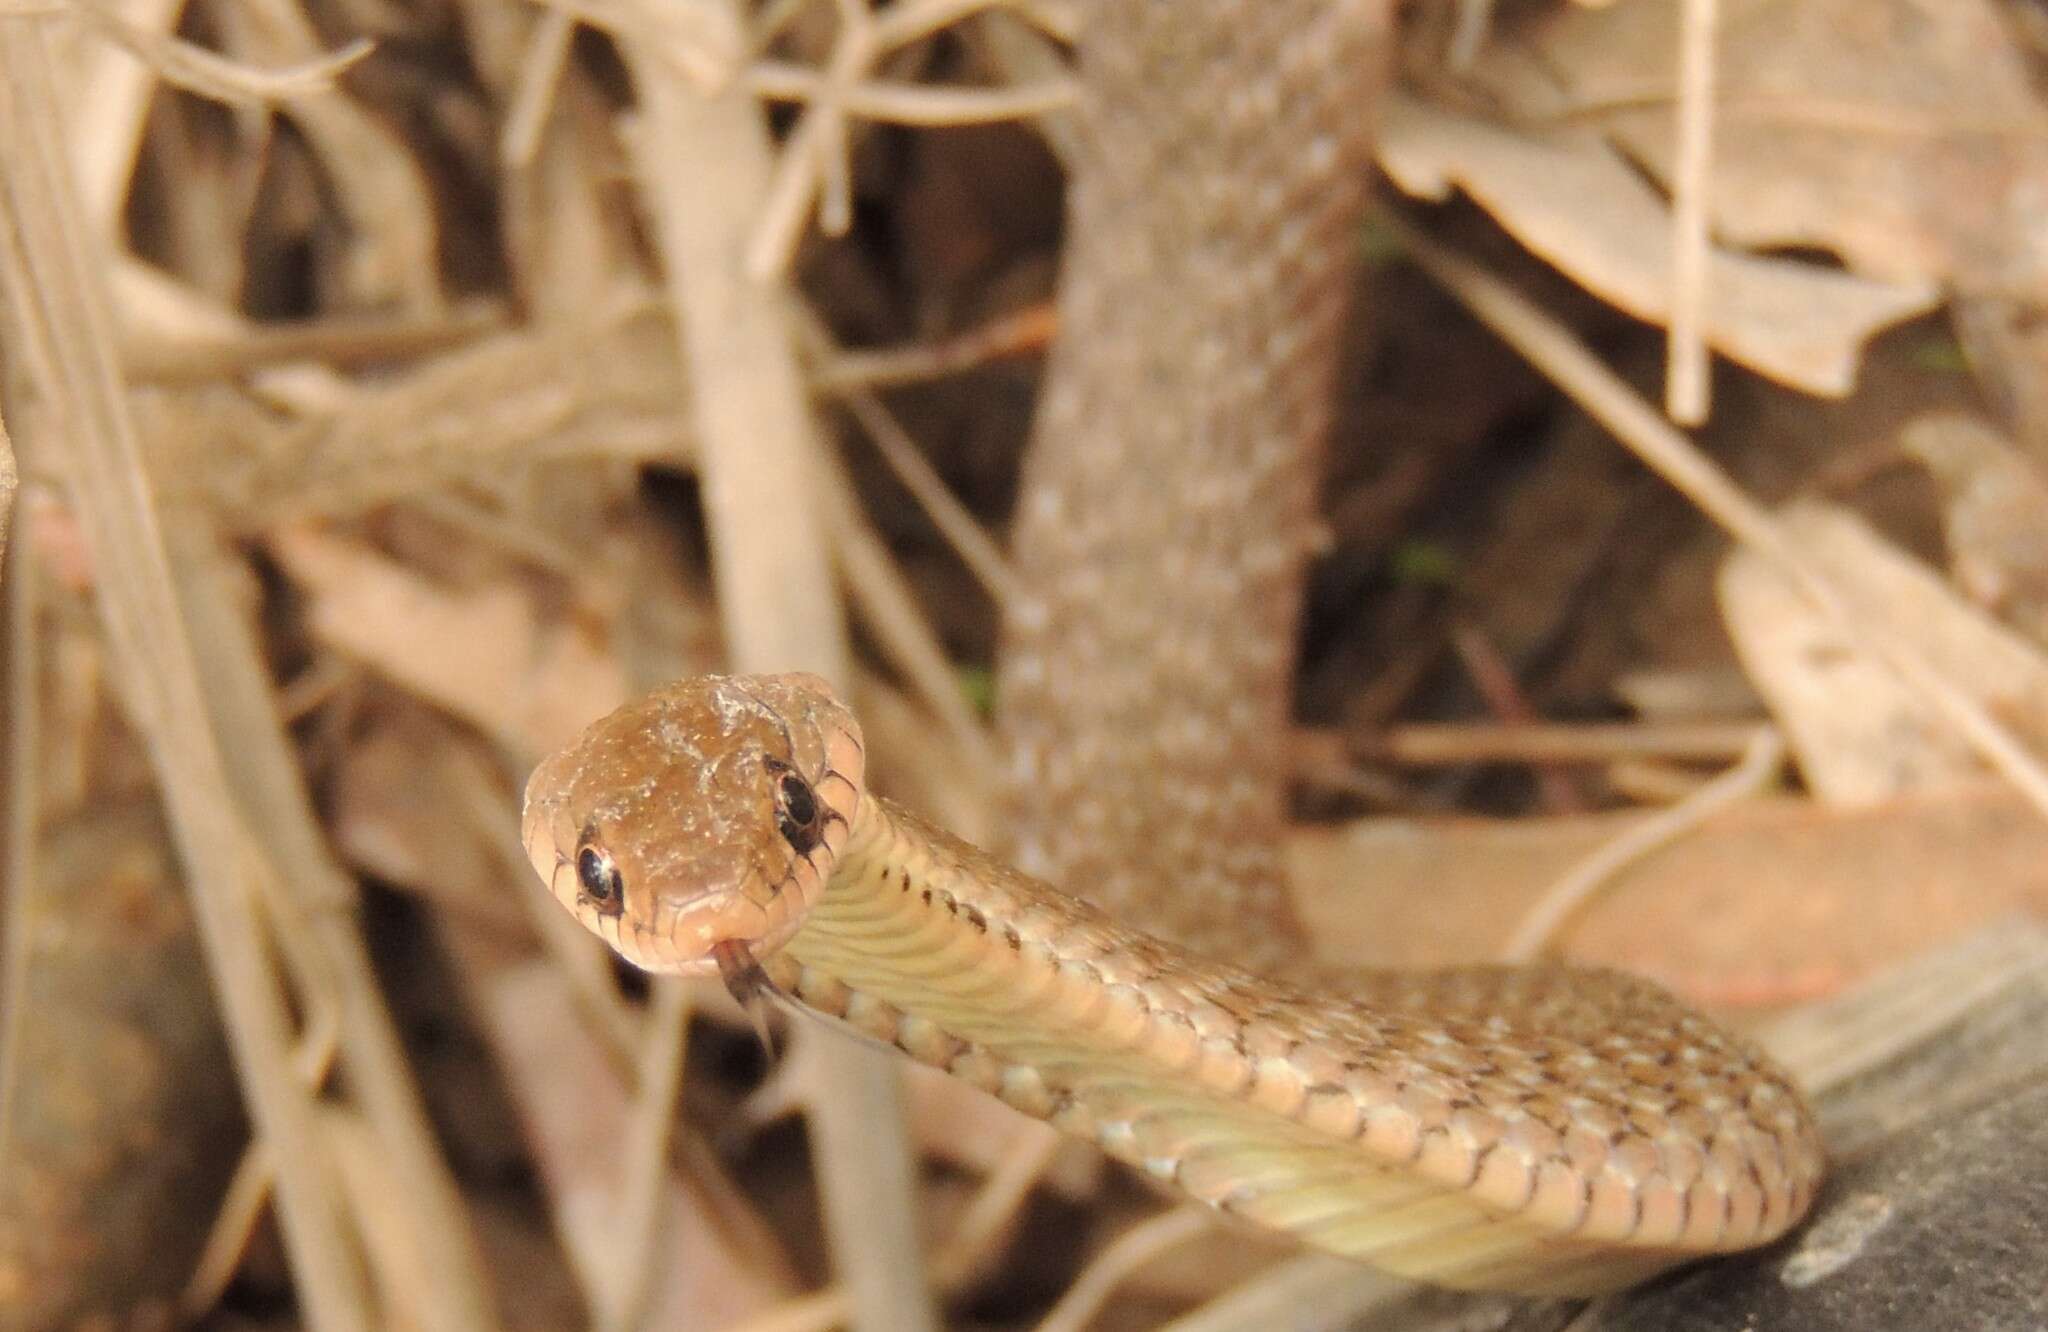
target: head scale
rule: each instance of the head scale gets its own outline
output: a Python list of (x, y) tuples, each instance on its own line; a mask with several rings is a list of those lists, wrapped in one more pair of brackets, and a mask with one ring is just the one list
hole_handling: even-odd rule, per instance
[(736, 960), (762, 957), (786, 943), (820, 895), (851, 830), (861, 797), (863, 766), (859, 726), (823, 680), (809, 674), (698, 677), (665, 687), (611, 713), (536, 768), (528, 782), (522, 827), (524, 844), (538, 874), (561, 903), (630, 962), (652, 971), (732, 976)]

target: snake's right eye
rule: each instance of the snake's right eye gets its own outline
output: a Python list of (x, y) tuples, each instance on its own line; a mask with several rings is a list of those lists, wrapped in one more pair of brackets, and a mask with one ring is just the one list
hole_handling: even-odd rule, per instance
[(582, 896), (593, 904), (603, 914), (616, 916), (622, 911), (624, 895), (622, 877), (610, 855), (597, 845), (584, 845), (576, 856), (576, 872)]
[(799, 855), (808, 855), (822, 840), (822, 812), (812, 787), (793, 771), (783, 771), (777, 780), (776, 793), (779, 831)]

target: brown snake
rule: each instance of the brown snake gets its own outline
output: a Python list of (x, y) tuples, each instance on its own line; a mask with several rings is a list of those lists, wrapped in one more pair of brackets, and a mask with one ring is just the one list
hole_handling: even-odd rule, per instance
[(779, 990), (1080, 1136), (1227, 1212), (1403, 1274), (1464, 1287), (1573, 1294), (1609, 1289), (1693, 1256), (1757, 1245), (1783, 1233), (1810, 1205), (1823, 1165), (1815, 1124), (1785, 1073), (1654, 986), (1616, 973), (1539, 967), (1348, 975), (1341, 998), (1309, 971), (1298, 989), (1141, 934), (863, 791), (864, 747), (856, 721), (816, 676), (700, 677), (663, 689), (602, 719), (531, 775), (522, 829), (528, 856), (558, 899), (631, 962), (654, 971), (722, 974), (740, 989), (758, 972)]
[(1619, 974), (1548, 967), (1342, 974), (1317, 971), (1287, 902), (1279, 862), (1290, 651), (1370, 156), (1369, 104), (1388, 43), (1386, 0), (1261, 0), (1191, 6), (1099, 0), (1087, 8), (1059, 327), (1012, 538), (1022, 594), (1007, 605), (1000, 696), (1012, 760), (1012, 824), (1020, 863), (1108, 908), (1107, 915), (861, 791), (863, 744), (851, 715), (812, 677), (704, 679), (667, 688), (604, 719), (531, 777), (523, 833), (537, 871), (586, 925), (643, 968), (754, 977), (1075, 1133), (1227, 1212), (1404, 1274), (1464, 1287), (1575, 1294), (1611, 1289), (1688, 1258), (1768, 1242), (1811, 1205), (1823, 1160), (1812, 1118), (1783, 1071), (1651, 985)]

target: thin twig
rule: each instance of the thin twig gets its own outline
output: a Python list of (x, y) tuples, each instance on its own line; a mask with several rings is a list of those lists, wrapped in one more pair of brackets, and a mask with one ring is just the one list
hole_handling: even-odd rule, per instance
[[(185, 1323), (196, 1323), (214, 1308), (239, 1269), (263, 1216), (275, 1179), (274, 1159), (267, 1143), (259, 1138), (248, 1144), (220, 1202), (199, 1256), (176, 1302)], [(326, 1079), (338, 1050), (338, 1029), (329, 1006), (327, 1017), (307, 1029), (300, 1042), (295, 1064), (309, 1089), (316, 1089)]]
[[(930, 1280), (944, 1291), (958, 1290), (980, 1270), (990, 1252), (1066, 1140), (1058, 1131), (1042, 1124), (1027, 1124), (1010, 1151), (982, 1183), (958, 1221), (956, 1231), (929, 1265)], [(844, 1288), (836, 1285), (786, 1302), (759, 1315), (728, 1326), (721, 1332), (825, 1332), (844, 1321), (848, 1309)]]
[(1602, 764), (1625, 757), (1699, 761), (1733, 760), (1743, 752), (1756, 730), (1755, 723), (1640, 723), (1481, 725), (1458, 723), (1409, 723), (1390, 728), (1381, 735), (1337, 742), (1355, 757), (1425, 767), (1488, 763)]
[(670, 1141), (683, 1080), (691, 1002), (689, 986), (673, 977), (657, 983), (638, 1063), (641, 1076), (617, 1165), (622, 1179), (614, 1225), (620, 1262), (600, 1294), (598, 1326), (601, 1332), (633, 1332), (643, 1324), (655, 1281), (653, 1267), (661, 1250), (658, 1244), (666, 1217), (662, 1203), (668, 1195)]
[(851, 390), (844, 396), (847, 406), (892, 471), (922, 507), (930, 520), (999, 609), (1020, 601), (1016, 581), (998, 544), (951, 492), (912, 439), (874, 393), (864, 390)]
[(1678, 61), (1677, 142), (1671, 215), (1672, 241), (1672, 302), (1668, 321), (1666, 412), (1682, 425), (1698, 425), (1706, 419), (1709, 403), (1709, 356), (1703, 333), (1711, 293), (1709, 227), (1712, 168), (1711, 140), (1714, 115), (1715, 42), (1718, 19), (1718, 0), (1684, 0), (1680, 7), (1680, 33)]
[(817, 142), (813, 161), (819, 176), (819, 228), (827, 236), (843, 236), (852, 224), (852, 147), (848, 124), (848, 96), (875, 59), (874, 19), (867, 0), (835, 0), (840, 19), (840, 31), (812, 110), (817, 119)]
[[(847, 113), (872, 121), (919, 127), (956, 127), (1025, 119), (1074, 106), (1078, 95), (1076, 84), (1065, 80), (1042, 80), (1007, 88), (945, 87), (877, 80), (859, 80), (835, 96)], [(813, 70), (784, 62), (763, 60), (750, 68), (744, 78), (747, 88), (767, 100), (811, 103), (827, 97), (826, 80)]]
[(310, 360), (344, 367), (369, 362), (389, 362), (444, 350), (507, 330), (506, 311), (492, 304), (476, 303), (429, 315), (329, 317), (301, 322), (247, 323), (217, 334), (206, 330), (179, 337), (136, 336), (123, 339), (123, 365), (132, 381), (159, 383), (217, 382), (223, 378), (276, 365)]
[(1528, 962), (1548, 948), (1564, 921), (1624, 869), (1696, 829), (1724, 809), (1754, 794), (1775, 776), (1785, 758), (1785, 743), (1775, 727), (1758, 727), (1741, 760), (1677, 804), (1647, 816), (1601, 846), (1557, 880), (1526, 913), (1502, 951), (1503, 961)]
[(547, 119), (554, 106), (555, 95), (568, 60), (578, 20), (566, 10), (556, 8), (546, 10), (532, 28), (499, 138), (499, 163), (510, 171), (529, 169), (536, 158)]
[(250, 65), (135, 25), (100, 0), (71, 0), (67, 8), (105, 38), (127, 50), (169, 84), (200, 96), (233, 105), (266, 106), (332, 91), (338, 76), (373, 53), (374, 44), (366, 38), (356, 39), (331, 52), (270, 70)]
[(944, 723), (968, 775), (992, 792), (997, 759), (985, 726), (968, 703), (955, 668), (906, 579), (857, 502), (843, 462), (829, 455), (820, 469), (820, 509), (832, 535), (837, 565), (886, 659), (906, 676), (932, 713)]
[(1042, 354), (1051, 342), (1056, 317), (1050, 302), (1041, 302), (937, 342), (897, 348), (836, 350), (813, 369), (813, 390), (832, 397), (858, 387), (881, 389), (923, 382), (971, 370), (1000, 359)]
[(1037, 8), (1010, 0), (902, 0), (877, 17), (866, 0), (837, 0), (839, 30), (821, 71), (814, 73), (764, 61), (748, 79), (766, 95), (805, 100), (805, 110), (785, 139), (747, 252), (746, 271), (762, 281), (786, 274), (814, 203), (824, 233), (841, 235), (851, 223), (851, 118), (901, 119), (914, 123), (984, 123), (991, 119), (1026, 118), (1069, 104), (1073, 94), (1049, 79), (1019, 95), (993, 96), (967, 90), (918, 90), (875, 83), (870, 72), (901, 49), (971, 15), (1002, 8), (1039, 23), (1044, 17)]
[[(1465, 669), (1466, 677), (1489, 711), (1499, 720), (1510, 725), (1532, 725), (1539, 715), (1515, 677), (1513, 668), (1479, 625), (1461, 619), (1450, 627), (1451, 648)], [(1551, 765), (1537, 764), (1535, 776), (1541, 803), (1547, 812), (1557, 814), (1581, 812), (1586, 806), (1572, 775)]]
[(1094, 1317), (1115, 1287), (1161, 1254), (1212, 1231), (1217, 1223), (1216, 1214), (1202, 1207), (1186, 1206), (1159, 1214), (1129, 1229), (1104, 1248), (1079, 1273), (1034, 1332), (1078, 1332)]
[(1040, 1122), (1021, 1126), (1015, 1141), (983, 1182), (956, 1223), (953, 1233), (931, 1262), (935, 1281), (944, 1289), (953, 1290), (968, 1281), (987, 1261), (992, 1247), (1003, 1234), (1067, 1141), (1060, 1132)]
[[(958, 500), (894, 416), (871, 390), (848, 385), (841, 395), (886, 462), (967, 567), (999, 607), (1017, 599), (1014, 578), (997, 544)], [(824, 321), (806, 309), (801, 324), (813, 360), (824, 364), (838, 352)]]
[(1453, 33), (1447, 48), (1446, 63), (1451, 70), (1461, 73), (1468, 71), (1474, 63), (1491, 29), (1495, 0), (1456, 0), (1456, 15)]
[[(39, 573), (31, 542), (16, 539), (10, 548), (4, 538), (10, 513), (0, 511), (0, 604), (5, 614), (4, 710), (0, 722), (5, 727), (4, 846), (0, 852), (0, 1005), (0, 1162), (11, 1161), (12, 1130), (23, 1069), (21, 1044), (31, 953), (30, 902), (36, 889), (41, 841), (41, 761)], [(6, 470), (3, 505), (10, 512), (15, 493), (14, 468), (4, 424), (0, 421), (0, 467)]]

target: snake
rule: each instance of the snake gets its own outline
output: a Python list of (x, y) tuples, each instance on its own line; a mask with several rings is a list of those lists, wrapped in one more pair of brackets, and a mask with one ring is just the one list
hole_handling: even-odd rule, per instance
[(1291, 673), (1347, 311), (1357, 274), (1372, 147), (1371, 104), (1391, 62), (1390, 0), (1090, 0), (1077, 50), (1058, 322), (1010, 532), (1014, 588), (1003, 604), (997, 717), (1008, 759), (1000, 859), (866, 790), (862, 730), (827, 684), (813, 676), (700, 677), (659, 690), (603, 718), (530, 775), (521, 830), (533, 867), (562, 905), (630, 962), (651, 971), (720, 976), (741, 997), (779, 995), (958, 1077), (1240, 1220), (1405, 1276), (1466, 1289), (1583, 1296), (1620, 1288), (1679, 1263), (1768, 1243), (1801, 1220), (1819, 1189), (1825, 1158), (1813, 1115), (1781, 1067), (1654, 985), (1618, 972), (1549, 965), (1368, 972), (1321, 967), (1291, 906), (1281, 862)]
[(1536, 965), (1324, 974), (1298, 960), (1299, 986), (1161, 940), (995, 858), (867, 789), (865, 742), (858, 720), (819, 676), (694, 676), (623, 705), (536, 766), (526, 786), (521, 838), (534, 869), (556, 899), (631, 964), (652, 972), (722, 977), (741, 997), (780, 994), (1040, 1117), (1231, 1216), (1401, 1275), (1459, 1288), (1573, 1295), (1607, 1292), (1692, 1258), (1760, 1245), (1784, 1233), (1812, 1204), (1824, 1159), (1814, 1120), (1789, 1076), (1758, 1051), (1648, 982), (1615, 971)]

